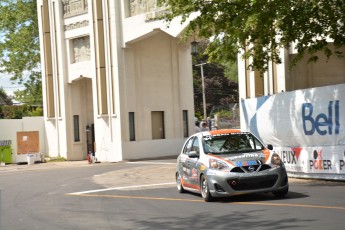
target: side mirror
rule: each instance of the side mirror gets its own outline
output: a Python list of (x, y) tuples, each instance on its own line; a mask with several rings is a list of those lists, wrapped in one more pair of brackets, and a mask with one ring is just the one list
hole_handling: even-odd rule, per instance
[(272, 144), (268, 144), (267, 147), (269, 150), (273, 150), (273, 145)]
[(199, 158), (199, 153), (196, 152), (196, 151), (192, 151), (187, 153), (188, 157), (193, 158)]

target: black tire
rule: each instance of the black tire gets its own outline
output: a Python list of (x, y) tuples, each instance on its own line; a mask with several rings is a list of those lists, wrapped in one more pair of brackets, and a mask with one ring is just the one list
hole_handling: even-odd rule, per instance
[(185, 191), (184, 187), (183, 189), (182, 180), (180, 175), (177, 171), (176, 176), (176, 182), (177, 188), (179, 192), (180, 193), (184, 193)]
[(208, 185), (207, 179), (205, 175), (202, 175), (200, 179), (200, 183), (201, 195), (205, 202), (208, 202), (213, 201), (213, 198), (211, 194), (210, 193)]
[(273, 193), (275, 197), (280, 198), (281, 198), (285, 197), (289, 190), (288, 186), (287, 188), (281, 190), (277, 190), (272, 192)]

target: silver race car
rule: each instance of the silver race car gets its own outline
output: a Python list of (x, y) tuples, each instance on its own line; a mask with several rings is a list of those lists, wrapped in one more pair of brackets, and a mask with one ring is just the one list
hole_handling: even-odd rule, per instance
[(278, 154), (271, 152), (273, 148), (272, 145), (264, 146), (251, 132), (244, 132), (240, 130), (227, 129), (202, 132), (197, 133), (188, 138), (183, 147), (182, 151), (177, 160), (176, 175), (177, 188), (179, 192), (189, 191), (200, 193), (205, 201), (210, 201), (215, 197), (223, 197), (242, 194), (265, 192), (272, 192), (276, 197), (284, 197), (288, 192), (289, 187), (287, 174), (283, 163)]

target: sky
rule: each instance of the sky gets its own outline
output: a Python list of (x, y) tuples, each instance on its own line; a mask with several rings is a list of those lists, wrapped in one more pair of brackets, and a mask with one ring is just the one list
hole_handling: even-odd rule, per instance
[(10, 79), (10, 75), (5, 74), (1, 73), (0, 74), (0, 88), (3, 88), (9, 96), (10, 95), (14, 95), (14, 93), (13, 92), (19, 89), (24, 89), (24, 87), (20, 85), (16, 84), (13, 84), (11, 80)]

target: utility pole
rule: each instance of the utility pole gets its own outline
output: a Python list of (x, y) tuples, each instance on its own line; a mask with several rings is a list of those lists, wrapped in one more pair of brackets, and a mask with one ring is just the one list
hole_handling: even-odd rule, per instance
[(206, 121), (207, 119), (206, 104), (205, 90), (204, 75), (203, 69), (203, 65), (208, 64), (206, 63), (201, 63), (194, 66), (200, 66), (201, 70), (202, 86), (203, 102), (203, 106), (204, 120)]

